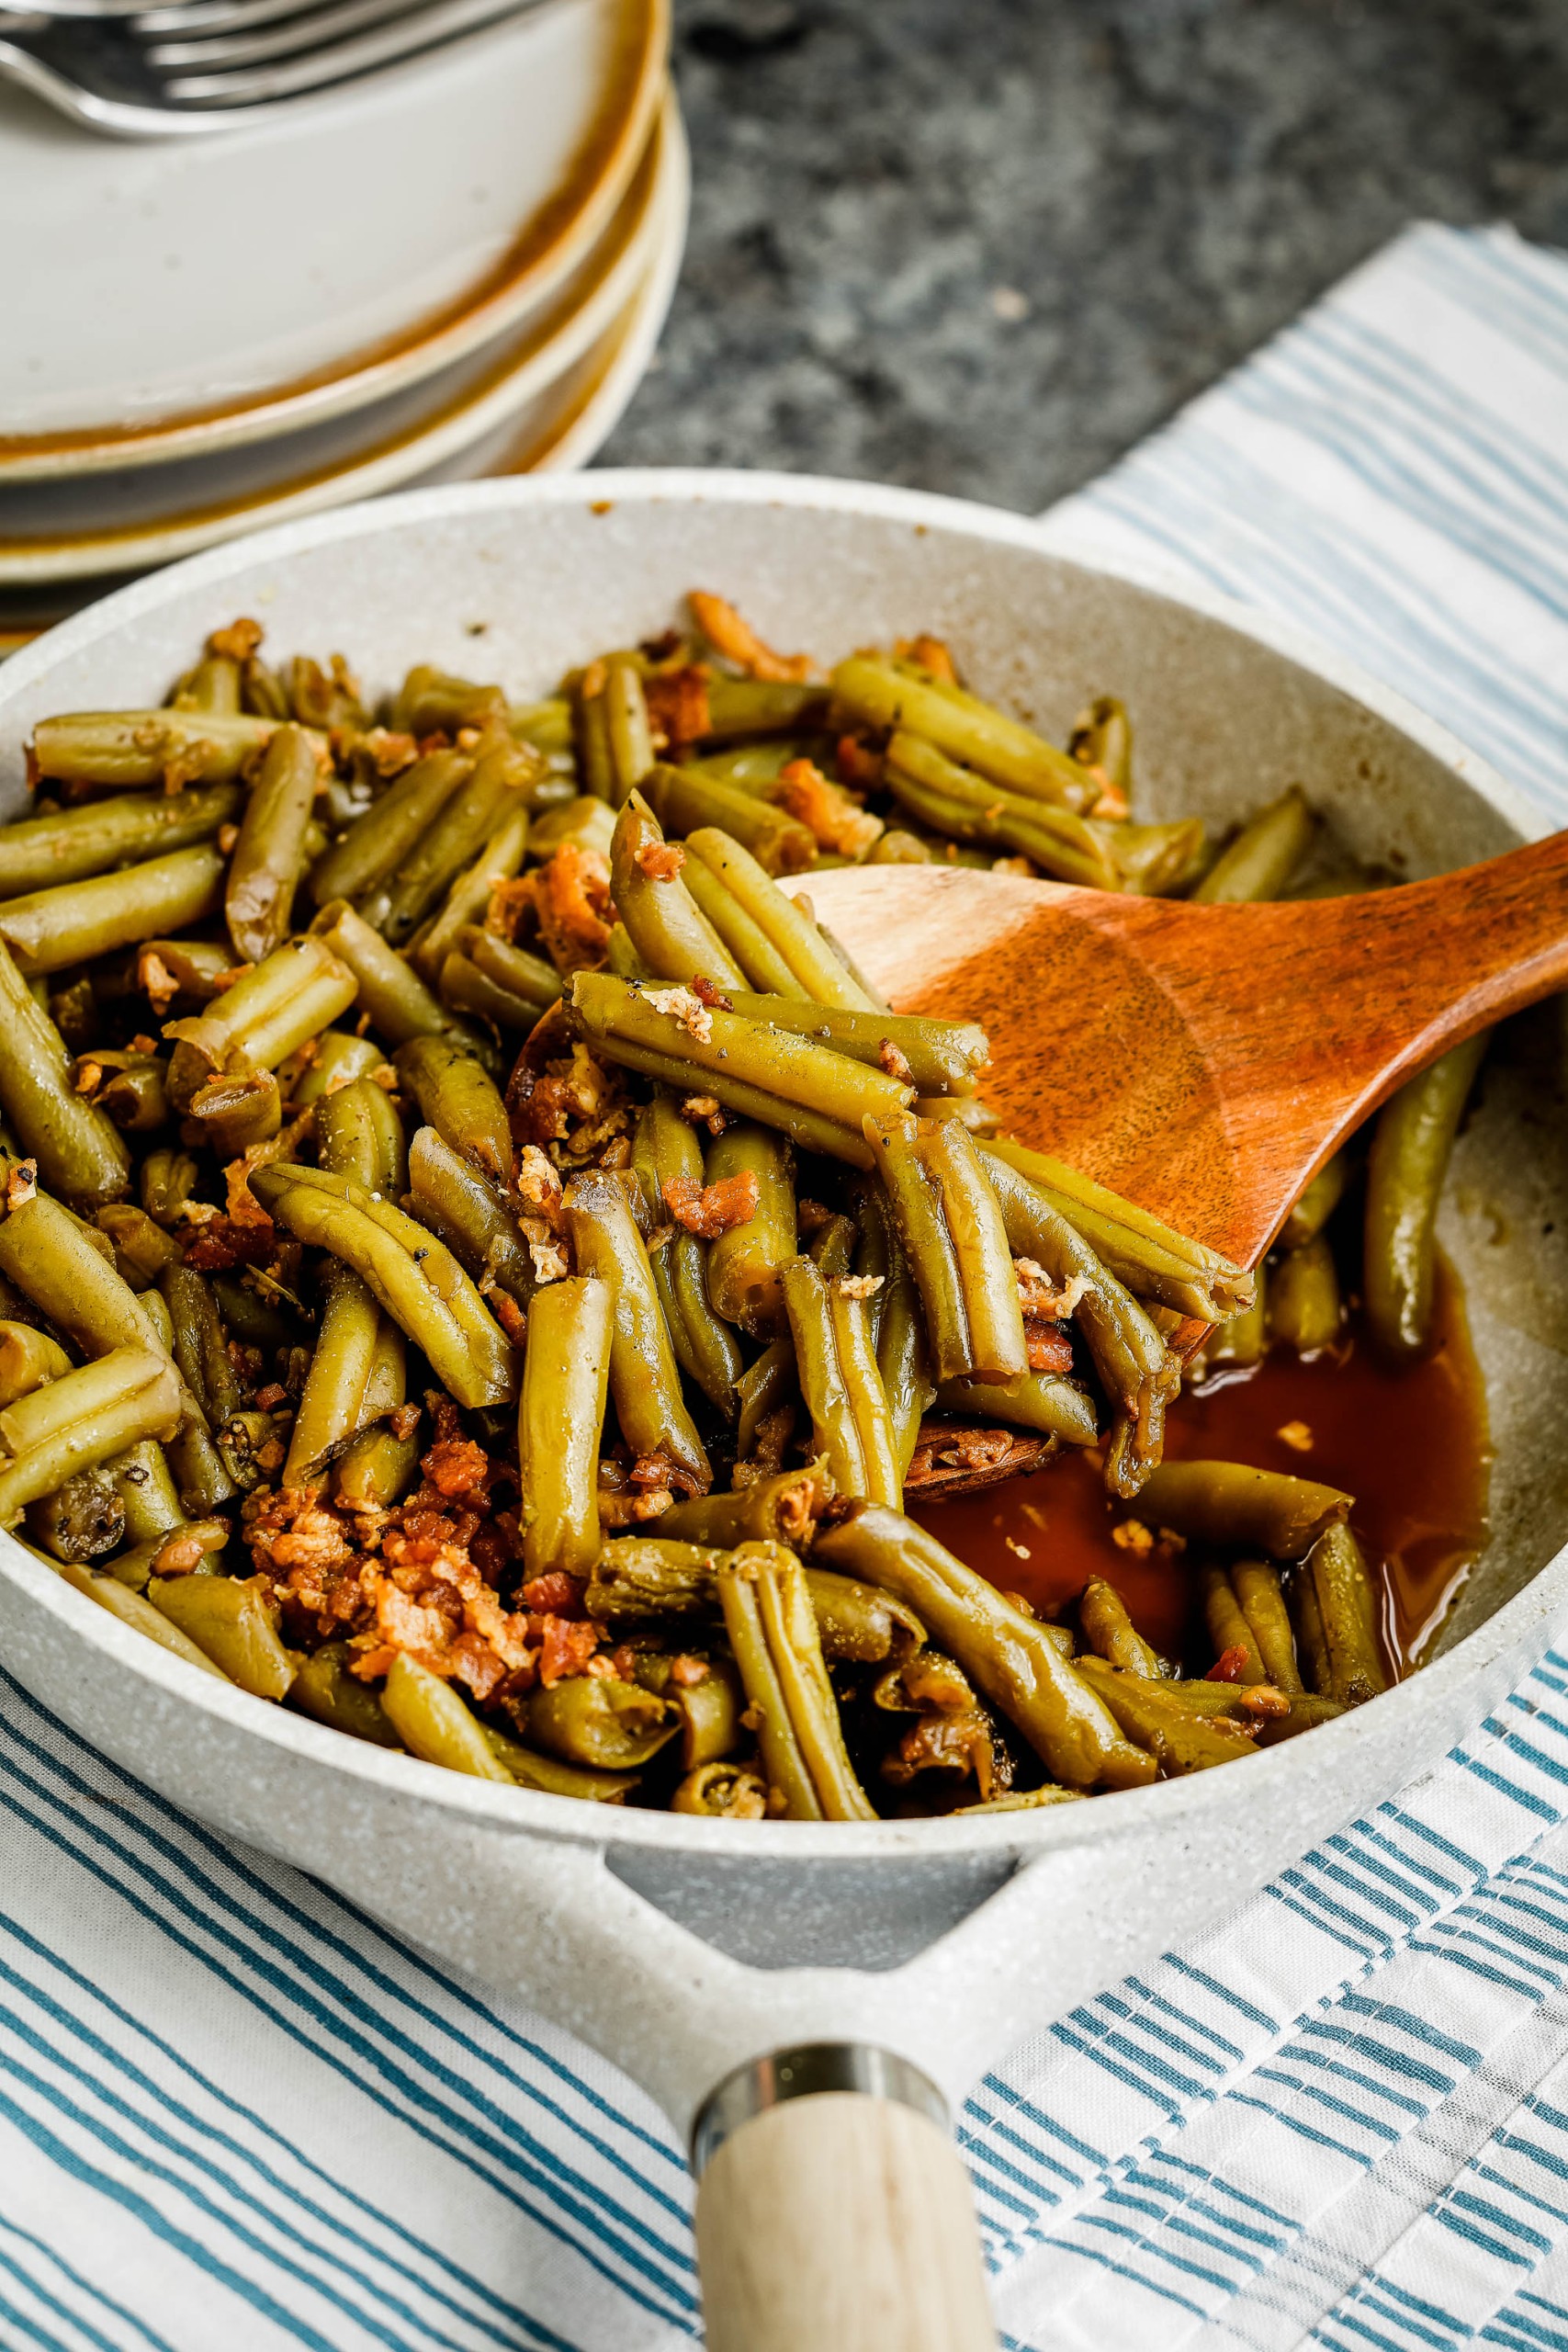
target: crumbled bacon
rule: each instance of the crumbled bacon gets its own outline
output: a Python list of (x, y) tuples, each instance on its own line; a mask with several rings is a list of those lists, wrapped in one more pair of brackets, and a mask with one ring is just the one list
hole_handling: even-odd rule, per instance
[(704, 974), (695, 974), (690, 985), (703, 1005), (712, 1010), (734, 1011), (732, 1001), (713, 982)]
[(644, 679), (644, 695), (653, 733), (663, 740), (664, 747), (678, 752), (708, 734), (711, 724), (708, 698), (708, 672), (705, 665), (688, 663), (675, 669), (650, 673)]
[(878, 1061), (884, 1071), (901, 1084), (914, 1084), (914, 1074), (907, 1057), (892, 1039), (884, 1038), (878, 1046)]
[(212, 632), (208, 639), (208, 653), (216, 658), (227, 658), (243, 662), (253, 659), (263, 641), (264, 628), (254, 618), (241, 616), (227, 626)]
[(1056, 1441), (1037, 1433), (995, 1427), (985, 1428), (927, 1419), (922, 1425), (905, 1484), (908, 1492), (928, 1501), (975, 1490), (1041, 1467), (1056, 1451)]
[(981, 1803), (988, 1800), (998, 1778), (996, 1748), (988, 1724), (977, 1710), (971, 1708), (957, 1713), (936, 1713), (924, 1717), (906, 1731), (881, 1768), (882, 1777), (894, 1787), (908, 1787), (920, 1772), (931, 1769), (974, 1778)]
[(681, 1102), (681, 1114), (693, 1124), (705, 1124), (714, 1136), (721, 1134), (728, 1123), (726, 1113), (716, 1098), (705, 1093), (685, 1096)]
[(581, 1617), (584, 1581), (563, 1571), (550, 1571), (528, 1580), (521, 1588), (520, 1598), (531, 1612)]
[(1224, 1683), (1235, 1683), (1241, 1680), (1248, 1661), (1248, 1651), (1245, 1645), (1237, 1645), (1226, 1647), (1208, 1672), (1205, 1679)]
[(662, 1188), (662, 1197), (672, 1216), (689, 1232), (711, 1241), (733, 1227), (750, 1221), (757, 1212), (760, 1195), (759, 1178), (754, 1170), (748, 1169), (704, 1187), (697, 1177), (689, 1176), (667, 1180)]
[(883, 759), (881, 753), (851, 733), (839, 737), (836, 748), (836, 763), (840, 781), (849, 786), (862, 790), (874, 790), (880, 786), (883, 775)]
[(851, 858), (863, 857), (886, 830), (883, 819), (866, 810), (843, 786), (829, 779), (810, 760), (802, 758), (788, 763), (781, 771), (776, 794), (777, 803), (811, 831), (819, 848)]
[(1031, 1372), (1053, 1375), (1071, 1374), (1074, 1361), (1072, 1344), (1066, 1333), (1056, 1325), (1025, 1318), (1024, 1326), (1027, 1360)]
[(422, 1464), (424, 1476), (442, 1496), (450, 1498), (487, 1498), (492, 1466), (483, 1449), (472, 1440), (460, 1437), (440, 1437), (424, 1456)]
[(812, 677), (814, 666), (807, 655), (780, 656), (763, 642), (731, 603), (708, 592), (692, 591), (688, 599), (697, 626), (717, 652), (745, 673), (757, 679), (785, 683), (804, 683)]
[(242, 1266), (265, 1266), (274, 1255), (276, 1239), (274, 1223), (258, 1206), (257, 1219), (240, 1220), (218, 1212), (200, 1225), (184, 1245), (185, 1264), (204, 1272), (228, 1272)]
[(16, 1212), (33, 1198), (37, 1189), (37, 1159), (28, 1159), (9, 1163), (6, 1174), (6, 1204), (7, 1212)]
[(641, 845), (635, 853), (635, 863), (645, 876), (651, 881), (667, 881), (676, 878), (684, 864), (686, 854), (682, 845), (677, 842), (649, 842)]
[[(539, 1682), (547, 1690), (558, 1682), (583, 1673), (603, 1639), (603, 1629), (591, 1621), (569, 1620), (552, 1613), (537, 1620), (540, 1644), (537, 1664)], [(529, 1630), (534, 1631), (536, 1620), (529, 1619)]]
[(708, 1043), (712, 1040), (713, 1028), (711, 1010), (690, 988), (677, 985), (644, 992), (644, 1001), (656, 1012), (671, 1019), (697, 1043)]
[(485, 1294), (492, 1314), (507, 1338), (514, 1346), (521, 1347), (526, 1342), (526, 1313), (510, 1295), (492, 1286)]
[(959, 682), (957, 671), (950, 650), (944, 641), (923, 632), (911, 639), (897, 641), (895, 650), (897, 656), (917, 662), (933, 677), (945, 684), (956, 685)]
[(614, 916), (607, 866), (599, 853), (568, 841), (530, 877), (541, 935), (547, 950), (563, 976), (602, 966)]

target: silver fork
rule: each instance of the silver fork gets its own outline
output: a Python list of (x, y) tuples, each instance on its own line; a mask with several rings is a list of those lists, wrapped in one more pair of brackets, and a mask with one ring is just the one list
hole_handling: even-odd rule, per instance
[(122, 13), (111, 0), (96, 0), (90, 14), (78, 4), (67, 14), (0, 8), (0, 74), (96, 131), (127, 139), (156, 139), (232, 129), (339, 84), (367, 78), (411, 58), (471, 37), (534, 6), (539, 0), (179, 0)]

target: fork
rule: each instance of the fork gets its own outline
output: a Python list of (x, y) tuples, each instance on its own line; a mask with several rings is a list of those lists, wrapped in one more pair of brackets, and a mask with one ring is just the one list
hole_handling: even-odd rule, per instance
[(122, 14), (111, 0), (95, 0), (91, 12), (66, 0), (70, 12), (0, 8), (0, 77), (20, 85), (82, 124), (107, 135), (138, 140), (213, 132), (242, 126), (336, 85), (367, 78), (412, 57), (472, 36), (538, 4), (536, 0), (331, 0), (323, 6), (306, 0), (178, 0)]

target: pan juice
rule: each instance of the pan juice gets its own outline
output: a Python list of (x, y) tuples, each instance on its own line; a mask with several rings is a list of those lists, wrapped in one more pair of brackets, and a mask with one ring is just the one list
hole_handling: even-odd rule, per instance
[[(1277, 1346), (1255, 1367), (1223, 1367), (1200, 1386), (1185, 1390), (1167, 1420), (1166, 1457), (1232, 1459), (1337, 1486), (1356, 1497), (1350, 1523), (1384, 1588), (1384, 1641), (1392, 1668), (1402, 1676), (1416, 1668), (1487, 1537), (1488, 1437), (1483, 1384), (1472, 1349), (1460, 1283), (1440, 1259), (1436, 1347), (1415, 1366), (1394, 1369), (1376, 1357), (1353, 1311), (1337, 1347), (1306, 1361)], [(1103, 1491), (1098, 1455), (1070, 1449), (1039, 1474), (964, 1498), (915, 1509), (911, 1515), (1000, 1589), (1021, 1594), (1043, 1614), (1068, 1607), (1090, 1576), (1101, 1576), (1120, 1591), (1137, 1627), (1160, 1651), (1204, 1669), (1213, 1654), (1195, 1608), (1197, 1554), (1147, 1539), (1136, 1504), (1113, 1503)]]

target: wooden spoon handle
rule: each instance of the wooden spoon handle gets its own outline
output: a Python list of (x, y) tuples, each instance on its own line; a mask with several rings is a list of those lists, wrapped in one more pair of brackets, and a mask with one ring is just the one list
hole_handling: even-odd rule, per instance
[(699, 2183), (694, 2225), (708, 2352), (995, 2352), (970, 2184), (949, 2135), (929, 2117), (893, 2100), (854, 2092), (829, 2092), (791, 2100), (753, 2116), (720, 2145)]

